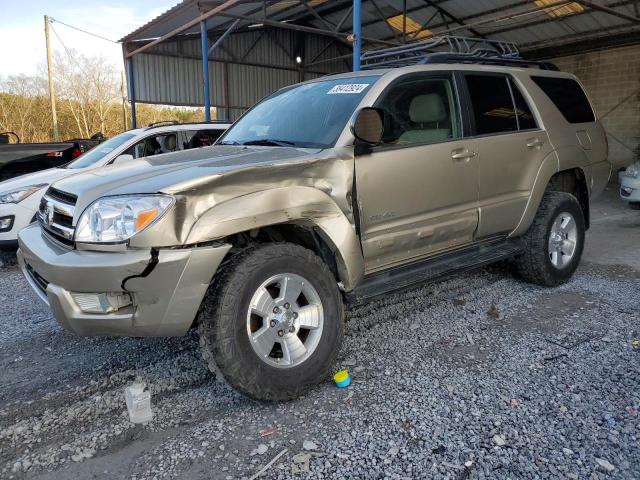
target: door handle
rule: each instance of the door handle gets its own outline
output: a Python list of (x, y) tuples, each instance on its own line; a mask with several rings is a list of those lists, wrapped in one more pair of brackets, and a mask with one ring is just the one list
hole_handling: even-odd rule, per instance
[(476, 152), (472, 152), (467, 150), (454, 150), (452, 153), (451, 157), (454, 162), (468, 162), (468, 161), (476, 156)]
[(537, 148), (541, 147), (544, 143), (544, 141), (538, 138), (531, 138), (526, 141), (526, 146), (529, 148)]

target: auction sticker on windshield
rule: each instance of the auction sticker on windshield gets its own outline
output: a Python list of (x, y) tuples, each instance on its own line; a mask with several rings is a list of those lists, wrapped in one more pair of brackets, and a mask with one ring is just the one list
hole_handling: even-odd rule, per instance
[(365, 90), (370, 84), (339, 84), (331, 88), (326, 94), (358, 94)]

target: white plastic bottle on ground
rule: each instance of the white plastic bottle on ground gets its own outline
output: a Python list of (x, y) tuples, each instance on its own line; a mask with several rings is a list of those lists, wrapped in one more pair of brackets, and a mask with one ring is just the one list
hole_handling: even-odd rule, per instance
[(136, 381), (129, 385), (125, 389), (125, 398), (130, 420), (132, 423), (146, 423), (152, 420), (153, 414), (151, 407), (151, 394), (146, 388), (146, 384), (140, 381)]

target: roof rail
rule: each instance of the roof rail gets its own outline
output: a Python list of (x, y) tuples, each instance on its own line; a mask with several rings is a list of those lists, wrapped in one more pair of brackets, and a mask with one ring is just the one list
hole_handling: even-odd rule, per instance
[(479, 38), (463, 37), (446, 35), (421, 42), (416, 42), (400, 46), (364, 52), (361, 57), (362, 70), (400, 67), (414, 65), (444, 63), (465, 63), (516, 66), (527, 68), (535, 67), (546, 70), (559, 70), (556, 66), (549, 62), (528, 61), (523, 59), (515, 43), (504, 41)]
[(233, 123), (232, 121), (220, 120), (201, 121), (185, 122), (181, 122), (174, 120), (169, 121), (161, 121), (149, 124), (145, 129), (148, 130), (159, 126), (182, 125), (208, 125), (229, 124)]
[(162, 121), (154, 122), (149, 124), (148, 127), (155, 127), (163, 125), (175, 125), (179, 123), (177, 120), (164, 120), (166, 121)]

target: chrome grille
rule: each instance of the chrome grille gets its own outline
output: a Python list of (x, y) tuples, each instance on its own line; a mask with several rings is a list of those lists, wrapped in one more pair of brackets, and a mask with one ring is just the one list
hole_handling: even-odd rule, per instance
[(50, 188), (41, 200), (37, 218), (44, 231), (55, 240), (67, 246), (72, 246), (74, 233), (73, 220), (77, 197), (73, 195)]
[(47, 195), (52, 198), (71, 205), (75, 205), (77, 201), (77, 196), (59, 190), (52, 187), (47, 190)]

